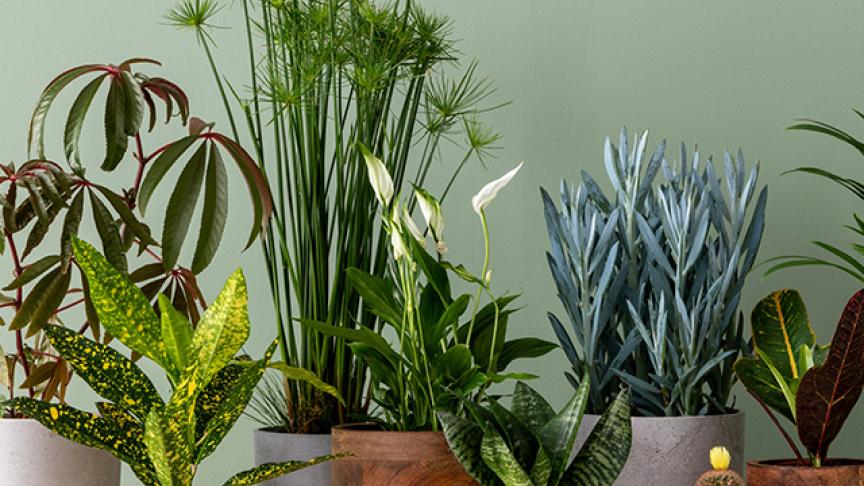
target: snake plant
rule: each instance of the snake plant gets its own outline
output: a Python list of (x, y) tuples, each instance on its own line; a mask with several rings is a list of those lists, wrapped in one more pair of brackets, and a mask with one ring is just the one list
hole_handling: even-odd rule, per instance
[(577, 187), (561, 183), (560, 210), (545, 189), (542, 193), (551, 248), (546, 257), (569, 324), (569, 331), (558, 316), (549, 312), (549, 320), (573, 368), (566, 376), (575, 387), (581, 384), (583, 375), (591, 378), (589, 411), (599, 413), (610, 404), (623, 383), (633, 388), (635, 412), (648, 417), (728, 413), (734, 377), (732, 365), (746, 345), (742, 334), (744, 319), (738, 309), (745, 278), (752, 267), (763, 235), (767, 190), (757, 191), (758, 165), (748, 172), (741, 151), (735, 157), (725, 153), (722, 174), (718, 174), (711, 159), (701, 159), (698, 152), (689, 157), (683, 143), (678, 164), (670, 164), (665, 157), (665, 141), (648, 157), (646, 131), (629, 150), (626, 131), (622, 130), (618, 148), (607, 138), (604, 149), (605, 168), (613, 190), (608, 196), (586, 171)]
[(527, 485), (531, 486), (578, 485), (604, 486), (613, 484), (620, 473), (629, 455), (632, 436), (630, 421), (630, 390), (621, 391), (600, 419), (573, 460), (571, 454), (576, 441), (576, 435), (587, 403), (590, 378), (586, 376), (570, 401), (557, 414), (541, 395), (523, 382), (516, 382), (510, 411), (494, 399), (488, 399), (485, 407), (470, 405), (471, 418), (459, 418), (449, 413), (439, 414), (447, 440), (453, 452), (468, 473), (482, 485)]
[[(167, 401), (162, 398), (151, 380), (136, 364), (114, 349), (61, 326), (47, 325), (44, 330), (54, 348), (95, 392), (108, 401), (97, 403), (99, 415), (82, 411), (63, 403), (51, 403), (24, 397), (14, 399), (13, 407), (58, 434), (78, 443), (106, 450), (128, 464), (139, 479), (147, 486), (190, 486), (200, 463), (213, 452), (242, 413), (267, 367), (286, 368), (285, 363), (269, 363), (277, 345), (271, 345), (262, 359), (255, 361), (237, 354), (248, 338), (247, 291), (243, 274), (239, 269), (229, 278), (219, 296), (205, 312), (195, 329), (164, 295), (160, 295), (157, 315), (144, 293), (86, 242), (73, 239), (74, 257), (91, 284), (93, 304), (105, 328), (123, 344), (153, 361), (165, 370), (173, 391)], [(325, 456), (311, 460), (262, 465), (231, 477), (225, 484), (233, 486), (251, 485), (331, 459)]]

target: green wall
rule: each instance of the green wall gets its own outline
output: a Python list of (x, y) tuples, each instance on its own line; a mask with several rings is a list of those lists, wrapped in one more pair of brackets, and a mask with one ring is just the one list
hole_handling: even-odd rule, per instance
[[(856, 200), (832, 185), (805, 175), (780, 175), (797, 165), (814, 163), (855, 177), (860, 158), (853, 152), (823, 138), (784, 130), (796, 117), (809, 116), (856, 130), (864, 125), (849, 109), (863, 104), (864, 34), (860, 27), (864, 4), (850, 0), (830, 2), (664, 0), (660, 1), (486, 0), (427, 0), (429, 5), (451, 16), (464, 55), (481, 61), (480, 72), (498, 82), (498, 99), (514, 101), (490, 119), (505, 137), (498, 157), (485, 172), (478, 164), (465, 172), (446, 208), (448, 241), (452, 257), (475, 267), (481, 262), (482, 240), (477, 219), (469, 206), (470, 196), (484, 183), (524, 159), (527, 166), (488, 211), (492, 230), (494, 280), (497, 290), (523, 291), (523, 309), (511, 325), (515, 332), (553, 338), (545, 317), (546, 310), (560, 311), (543, 255), (546, 245), (538, 186), (555, 189), (561, 177), (575, 179), (582, 168), (602, 177), (602, 140), (625, 125), (632, 130), (651, 129), (651, 146), (664, 137), (672, 144), (698, 144), (704, 154), (742, 147), (749, 161), (761, 160), (762, 182), (770, 186), (768, 221), (761, 257), (814, 252), (808, 241), (816, 239), (842, 244), (852, 237), (842, 226), (856, 209)], [(140, 54), (164, 61), (164, 74), (187, 88), (195, 114), (225, 124), (212, 80), (192, 37), (164, 25), (161, 16), (172, 2), (117, 0), (66, 2), (42, 0), (6, 0), (0, 10), (0, 159), (21, 161), (25, 157), (26, 120), (41, 88), (52, 76), (67, 67), (88, 62), (116, 62)], [(763, 279), (755, 273), (746, 289), (743, 310), (775, 288), (796, 287), (804, 294), (821, 341), (827, 341), (843, 304), (856, 288), (855, 282), (835, 272), (798, 269)], [(236, 258), (242, 242), (229, 237), (202, 285), (211, 298), (236, 264), (244, 266), (251, 283), (254, 332), (248, 351), (258, 353), (274, 335), (262, 261), (256, 248)], [(204, 464), (199, 484), (218, 484), (232, 472), (251, 464), (251, 422), (240, 424), (217, 454)], [(747, 395), (739, 393), (741, 407), (748, 412), (748, 457), (789, 456), (781, 440)], [(556, 353), (527, 367), (543, 375), (537, 386), (559, 405), (569, 391), (561, 373), (566, 363), (562, 353)], [(246, 72), (237, 30), (217, 31), (218, 57), (227, 74), (235, 78)], [(836, 455), (864, 456), (854, 432), (864, 426), (864, 408), (855, 411), (833, 450)], [(229, 216), (229, 235), (246, 231), (245, 195), (239, 182), (230, 193), (237, 203)], [(101, 157), (98, 120), (93, 117), (84, 154)], [(55, 116), (49, 130), (50, 146), (59, 159), (62, 116)], [(237, 6), (216, 19), (217, 24), (232, 27)], [(81, 405), (94, 397), (77, 386), (71, 399)], [(108, 181), (127, 180), (128, 174), (110, 175)], [(162, 133), (162, 138), (150, 138), (152, 146), (172, 135)], [(136, 484), (128, 473), (123, 484)]]

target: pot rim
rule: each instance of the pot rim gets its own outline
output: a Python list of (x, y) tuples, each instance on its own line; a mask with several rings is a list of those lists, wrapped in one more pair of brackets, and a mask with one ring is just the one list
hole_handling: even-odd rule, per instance
[(349, 423), (333, 426), (332, 429), (335, 432), (367, 433), (400, 435), (405, 434), (419, 435), (422, 434), (435, 434), (433, 435), (443, 434), (443, 431), (420, 430), (414, 431), (391, 431), (382, 429), (378, 423), (374, 422), (358, 422), (354, 423)]
[[(741, 410), (735, 410), (731, 413), (707, 415), (694, 415), (672, 416), (631, 416), (631, 420), (636, 421), (665, 421), (688, 420), (700, 420), (719, 419), (742, 418), (745, 416), (745, 412)], [(600, 414), (589, 414), (587, 413), (583, 416), (600, 417)]]
[(278, 435), (297, 436), (302, 436), (329, 437), (333, 434), (329, 433), (308, 433), (286, 432), (276, 427), (259, 427), (254, 430), (255, 433), (270, 434)]
[[(859, 467), (864, 466), (864, 459), (846, 458), (843, 457), (839, 458), (831, 458), (829, 463), (816, 468), (810, 465), (803, 465), (797, 464), (797, 459), (792, 458), (786, 459), (774, 459), (752, 460), (747, 461), (747, 466), (761, 468), (788, 469), (795, 469), (799, 470), (804, 469), (822, 470), (841, 469), (853, 467)], [(841, 462), (839, 465), (837, 462)]]

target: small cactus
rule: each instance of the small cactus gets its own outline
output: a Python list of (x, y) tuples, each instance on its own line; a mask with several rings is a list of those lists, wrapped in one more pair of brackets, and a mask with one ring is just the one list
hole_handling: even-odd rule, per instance
[(731, 462), (731, 455), (725, 447), (720, 446), (712, 448), (709, 453), (709, 460), (713, 469), (704, 473), (696, 480), (695, 486), (745, 486), (745, 482), (737, 472), (728, 468)]

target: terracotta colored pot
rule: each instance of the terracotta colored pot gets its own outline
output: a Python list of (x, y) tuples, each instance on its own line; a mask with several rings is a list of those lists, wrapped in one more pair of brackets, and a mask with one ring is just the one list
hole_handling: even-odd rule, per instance
[[(646, 484), (646, 478), (650, 478), (652, 483), (667, 486), (692, 486), (698, 477), (709, 468), (709, 452), (712, 447), (723, 444), (732, 454), (731, 468), (740, 474), (743, 470), (745, 418), (741, 411), (732, 414), (704, 416), (664, 417), (633, 417), (631, 421), (632, 429), (632, 445), (627, 463), (616, 481), (614, 486), (642, 486)], [(580, 426), (574, 451), (578, 451), (599, 419), (598, 415), (585, 415)]]
[(435, 485), (466, 486), (478, 484), (465, 471), (450, 450), (442, 432), (396, 432), (382, 431), (376, 424), (349, 424), (335, 427), (332, 431), (332, 453), (351, 452), (352, 456), (336, 460), (332, 464), (332, 484), (340, 486), (431, 486)]
[[(294, 460), (308, 460), (315, 457), (329, 454), (331, 449), (331, 436), (327, 434), (299, 434), (285, 433), (267, 429), (257, 429), (254, 434), (254, 452), (256, 465)], [(326, 486), (331, 484), (331, 463), (323, 463), (263, 482), (261, 486)]]
[(0, 419), (0, 484), (7, 486), (41, 486), (52, 485), (75, 486), (119, 486), (121, 468), (120, 461), (107, 452), (77, 444), (51, 432), (35, 420), (27, 419)]
[(799, 466), (795, 460), (783, 460), (751, 461), (747, 462), (747, 480), (749, 486), (813, 485), (828, 486), (861, 486), (864, 482), (864, 460), (834, 459), (821, 467)]

